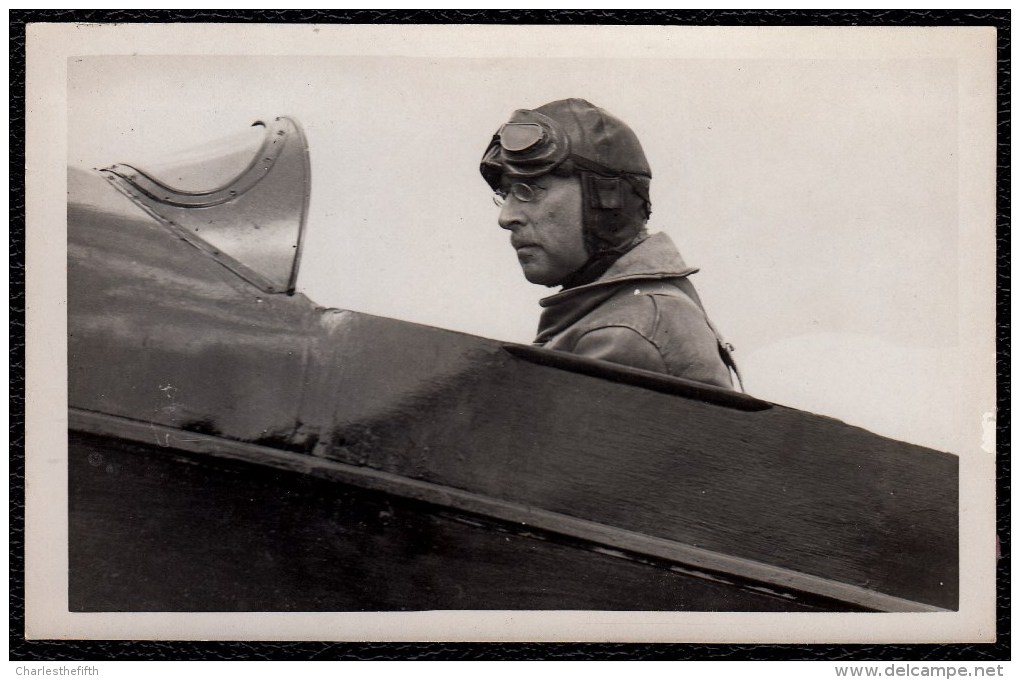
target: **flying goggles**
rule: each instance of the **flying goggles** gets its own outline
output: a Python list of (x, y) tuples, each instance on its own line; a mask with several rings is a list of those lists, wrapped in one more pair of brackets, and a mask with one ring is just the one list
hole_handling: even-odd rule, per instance
[[(609, 178), (621, 178), (627, 181), (641, 197), (648, 201), (647, 179), (613, 169), (587, 158), (572, 153), (570, 139), (556, 121), (536, 111), (522, 109), (514, 112), (510, 121), (501, 126), (492, 139), (482, 159), (481, 170), (484, 178), (497, 194), (495, 199), (498, 206), (508, 194), (500, 189), (502, 175), (518, 178), (532, 178), (557, 170), (563, 175), (576, 171), (585, 171)], [(525, 201), (534, 200), (533, 186), (524, 183), (512, 185), (510, 193), (519, 199)]]

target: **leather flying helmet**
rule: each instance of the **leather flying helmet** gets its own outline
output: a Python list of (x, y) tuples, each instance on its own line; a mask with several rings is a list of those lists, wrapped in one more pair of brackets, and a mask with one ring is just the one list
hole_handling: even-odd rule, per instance
[(585, 243), (592, 257), (626, 248), (641, 231), (650, 213), (649, 191), (651, 171), (637, 136), (623, 121), (585, 100), (573, 98), (551, 102), (533, 110), (519, 109), (494, 135), (481, 161), (481, 174), (492, 189), (497, 191), (504, 175), (510, 178), (533, 178), (549, 173), (564, 175), (577, 174), (581, 179)]

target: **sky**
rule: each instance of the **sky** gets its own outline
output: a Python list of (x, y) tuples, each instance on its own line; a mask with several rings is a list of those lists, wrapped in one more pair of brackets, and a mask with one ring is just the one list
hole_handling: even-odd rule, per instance
[(101, 167), (124, 161), (144, 167), (171, 152), (241, 132), (255, 120), (289, 114), (302, 123), (310, 145), (313, 191), (298, 289), (320, 305), (356, 310), (508, 341), (531, 342), (539, 315), (538, 299), (556, 291), (525, 282), (477, 165), (487, 142), (512, 111), (567, 97), (583, 97), (629, 123), (642, 142), (653, 172), (651, 230), (669, 233), (689, 263), (702, 269), (692, 278), (714, 323), (733, 346), (750, 394), (789, 406), (828, 415), (888, 436), (964, 455), (977, 451), (994, 402), (994, 224), (970, 206), (976, 166), (972, 101), (988, 94), (961, 76), (961, 61), (929, 48), (863, 49), (842, 39), (761, 49), (752, 31), (747, 43), (671, 44), (669, 36), (616, 51), (594, 41), (581, 48), (518, 49), (504, 41), (484, 50), (466, 39), (462, 50), (354, 47), (331, 54), (241, 54), (85, 55), (67, 62), (67, 160), (72, 166)]

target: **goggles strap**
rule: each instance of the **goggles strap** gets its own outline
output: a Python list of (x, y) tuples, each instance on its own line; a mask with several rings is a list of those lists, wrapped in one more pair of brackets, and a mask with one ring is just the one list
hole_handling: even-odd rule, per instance
[(651, 201), (647, 187), (642, 184), (635, 174), (616, 171), (591, 160), (572, 154), (568, 158), (578, 167), (606, 177), (621, 178), (628, 182), (634, 189), (640, 197), (647, 201)]

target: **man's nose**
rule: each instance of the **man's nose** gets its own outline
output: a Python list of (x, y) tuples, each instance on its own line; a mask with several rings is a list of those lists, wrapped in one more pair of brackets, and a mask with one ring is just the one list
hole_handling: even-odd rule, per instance
[(513, 231), (524, 224), (524, 217), (520, 209), (520, 202), (513, 195), (507, 196), (500, 210), (498, 221), (501, 228)]

